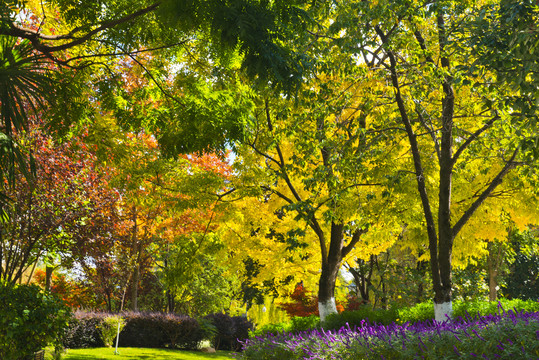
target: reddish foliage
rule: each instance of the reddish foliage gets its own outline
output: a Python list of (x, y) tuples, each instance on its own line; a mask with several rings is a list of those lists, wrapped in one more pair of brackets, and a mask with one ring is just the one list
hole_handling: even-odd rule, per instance
[(305, 288), (302, 282), (296, 285), (293, 293), (289, 295), (292, 302), (286, 303), (280, 305), (281, 308), (286, 311), (289, 316), (293, 317), (295, 316), (304, 317), (312, 315), (319, 315), (318, 308), (318, 297), (312, 295)]
[[(88, 289), (84, 286), (74, 281), (69, 280), (62, 274), (53, 274), (51, 281), (51, 292), (57, 295), (70, 307), (75, 308), (87, 307), (91, 304), (93, 295), (89, 293)], [(46, 278), (45, 270), (37, 269), (34, 275), (34, 281), (39, 285), (43, 287), (45, 286)]]
[[(289, 316), (294, 317), (296, 316), (301, 317), (305, 317), (313, 315), (319, 316), (318, 305), (318, 296), (311, 295), (309, 291), (305, 289), (303, 283), (298, 283), (295, 288), (294, 292), (288, 296), (293, 302), (284, 303), (279, 305), (282, 309), (286, 311)], [(336, 308), (339, 313), (343, 312), (345, 308), (342, 304), (337, 301)]]

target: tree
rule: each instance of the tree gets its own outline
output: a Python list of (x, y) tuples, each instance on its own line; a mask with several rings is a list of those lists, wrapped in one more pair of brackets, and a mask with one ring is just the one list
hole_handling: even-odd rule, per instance
[[(454, 244), (462, 248), (461, 232), (482, 207), (495, 208), (496, 212), (507, 211), (516, 214), (514, 204), (496, 202), (496, 198), (515, 191), (519, 172), (536, 164), (535, 147), (528, 145), (535, 135), (532, 128), (525, 126), (525, 115), (511, 107), (506, 99), (514, 94), (508, 83), (496, 82), (496, 76), (475, 62), (475, 53), (465, 40), (472, 28), (468, 26), (468, 19), (477, 15), (474, 4), (465, 5), (449, 1), (434, 1), (427, 4), (416, 4), (405, 1), (390, 2), (381, 1), (376, 3), (350, 2), (336, 8), (336, 21), (330, 26), (328, 37), (345, 31), (346, 47), (353, 58), (360, 59), (358, 66), (367, 66), (369, 77), (378, 79), (383, 90), (375, 93), (385, 104), (384, 117), (375, 117), (373, 126), (379, 126), (389, 136), (405, 135), (408, 141), (409, 156), (404, 157), (401, 167), (404, 172), (412, 174), (416, 185), (415, 193), (421, 205), (423, 229), (428, 241), (437, 320), (445, 320), (445, 315), (451, 313), (452, 259)], [(360, 23), (359, 27), (348, 25)]]
[[(96, 159), (90, 150), (81, 142), (76, 139), (62, 144), (54, 143), (52, 139), (44, 133), (39, 125), (33, 123), (28, 134), (16, 138), (25, 150), (31, 149), (39, 164), (36, 172), (37, 176), (33, 183), (29, 183), (23, 178), (18, 179), (13, 187), (6, 192), (12, 200), (7, 207), (8, 218), (0, 224), (1, 241), (0, 254), (2, 265), (0, 269), (0, 279), (14, 283), (21, 279), (25, 271), (36, 266), (38, 261), (42, 261), (52, 268), (60, 263), (68, 267), (76, 261), (85, 261), (91, 257), (95, 259), (104, 254), (111, 245), (110, 229), (114, 220), (116, 192), (105, 187), (109, 178), (105, 171), (96, 167)], [(50, 280), (51, 271), (47, 273)]]
[[(295, 273), (296, 280), (308, 282), (309, 271), (316, 274), (321, 269), (318, 285), (319, 310), (322, 320), (329, 314), (337, 312), (334, 293), (337, 279), (343, 260), (354, 255), (369, 259), (369, 255), (381, 253), (394, 242), (402, 229), (390, 211), (399, 197), (391, 198), (389, 184), (391, 179), (381, 179), (380, 166), (396, 160), (390, 156), (385, 158), (377, 157), (384, 145), (380, 137), (373, 136), (370, 142), (366, 140), (364, 111), (372, 105), (362, 97), (371, 89), (353, 80), (357, 73), (340, 71), (338, 75), (330, 72), (331, 67), (343, 61), (340, 52), (332, 53), (322, 44), (319, 51), (327, 57), (318, 78), (307, 84), (293, 101), (284, 100), (279, 94), (262, 93), (248, 129), (249, 133), (237, 155), (238, 180), (236, 186), (239, 196), (252, 196), (244, 206), (259, 209), (256, 213), (243, 215), (242, 224), (229, 224), (231, 244), (234, 249), (240, 242), (247, 250), (237, 256), (248, 255), (267, 265), (267, 271), (276, 272), (269, 264), (277, 261), (284, 264), (280, 267), (281, 275)], [(264, 271), (259, 277), (264, 280), (266, 275)]]

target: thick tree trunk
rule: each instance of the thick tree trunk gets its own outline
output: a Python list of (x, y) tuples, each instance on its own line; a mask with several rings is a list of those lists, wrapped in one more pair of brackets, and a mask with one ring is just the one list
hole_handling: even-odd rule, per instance
[(338, 268), (336, 270), (334, 266), (331, 270), (328, 266), (324, 266), (322, 270), (319, 283), (319, 291), (318, 295), (319, 301), (318, 305), (320, 318), (322, 322), (325, 320), (328, 315), (337, 313), (335, 298), (334, 294)]
[(334, 294), (336, 281), (341, 264), (343, 247), (343, 225), (332, 223), (331, 228), (331, 236), (329, 250), (327, 257), (322, 259), (322, 269), (319, 284), (319, 290), (318, 294), (319, 300), (319, 312), (322, 323), (328, 315), (337, 313), (335, 298)]

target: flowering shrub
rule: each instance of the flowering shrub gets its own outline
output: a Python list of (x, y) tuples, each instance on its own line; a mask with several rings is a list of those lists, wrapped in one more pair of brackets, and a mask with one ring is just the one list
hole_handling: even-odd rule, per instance
[(430, 320), (413, 324), (370, 325), (366, 322), (356, 327), (344, 327), (337, 331), (314, 330), (295, 334), (285, 333), (252, 338), (243, 343), (243, 352), (237, 355), (239, 359), (277, 359), (281, 360), (292, 359), (453, 359), (468, 358), (495, 359), (537, 359), (539, 355), (539, 312), (531, 313), (510, 311), (494, 315), (481, 316), (474, 319), (470, 316), (443, 323)]

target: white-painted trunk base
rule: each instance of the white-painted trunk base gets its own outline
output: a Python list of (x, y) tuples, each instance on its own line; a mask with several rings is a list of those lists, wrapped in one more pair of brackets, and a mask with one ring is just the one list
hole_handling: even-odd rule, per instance
[(452, 303), (451, 301), (449, 302), (442, 303), (440, 304), (434, 303), (435, 320), (439, 322), (441, 322), (448, 321), (448, 317), (451, 318), (453, 310), (452, 309)]
[(339, 313), (337, 311), (335, 299), (333, 296), (329, 301), (323, 302), (319, 302), (318, 305), (320, 319), (322, 322), (326, 319), (327, 315)]

